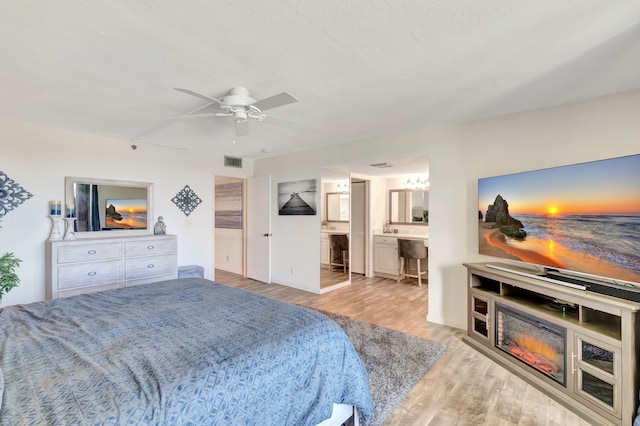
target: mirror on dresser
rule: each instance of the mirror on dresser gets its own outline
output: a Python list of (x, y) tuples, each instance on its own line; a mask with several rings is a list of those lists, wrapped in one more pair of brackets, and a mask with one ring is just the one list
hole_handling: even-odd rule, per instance
[[(349, 254), (348, 250), (349, 246), (350, 214), (349, 173), (343, 170), (326, 168), (321, 170), (321, 214), (322, 228), (320, 234), (321, 257), (320, 262), (320, 290), (350, 282)], [(344, 247), (348, 249), (343, 253), (331, 251), (331, 242), (334, 238), (336, 247)], [(338, 265), (346, 262), (346, 267)], [(342, 242), (338, 241), (342, 237)]]
[(146, 235), (152, 233), (154, 220), (153, 211), (153, 183), (76, 177), (65, 177), (65, 203), (67, 207), (73, 206), (76, 218), (75, 229), (78, 237), (93, 237), (104, 234), (115, 236), (112, 232), (125, 233), (129, 235)]
[(389, 191), (389, 219), (391, 224), (401, 224), (424, 225), (428, 225), (428, 211), (429, 207), (428, 200), (428, 189), (393, 189)]

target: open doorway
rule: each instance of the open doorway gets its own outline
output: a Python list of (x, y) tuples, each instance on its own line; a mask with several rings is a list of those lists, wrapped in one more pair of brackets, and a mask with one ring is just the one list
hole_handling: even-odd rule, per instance
[(349, 259), (350, 233), (350, 196), (349, 173), (343, 170), (326, 168), (321, 170), (320, 199), (320, 211), (321, 221), (320, 244), (321, 248), (320, 265), (320, 293), (331, 291), (349, 285), (351, 268)]
[[(352, 239), (351, 252), (352, 273), (357, 274), (364, 269), (364, 277), (378, 277), (396, 280), (399, 275), (399, 256), (397, 244), (397, 238), (422, 239), (428, 245), (428, 204), (421, 203), (420, 223), (415, 222), (413, 217), (408, 220), (400, 219), (398, 201), (394, 196), (401, 192), (405, 194), (414, 193), (428, 194), (429, 158), (425, 155), (416, 157), (391, 159), (368, 163), (351, 163), (334, 166), (349, 171), (351, 183), (351, 226), (350, 230)], [(406, 202), (401, 207), (413, 214), (415, 209)], [(363, 250), (358, 246), (361, 242), (360, 234), (364, 235)], [(364, 212), (358, 212), (359, 205), (364, 205)], [(352, 275), (352, 284), (357, 281)], [(411, 282), (404, 278), (401, 282)]]
[(214, 269), (241, 275), (245, 274), (245, 249), (244, 238), (246, 225), (245, 204), (245, 180), (240, 178), (220, 177), (216, 176), (215, 181), (214, 239)]

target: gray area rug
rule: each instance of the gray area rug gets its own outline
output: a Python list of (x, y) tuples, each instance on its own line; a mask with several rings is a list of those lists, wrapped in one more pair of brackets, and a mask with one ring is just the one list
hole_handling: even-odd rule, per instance
[(337, 314), (321, 311), (340, 325), (351, 340), (366, 367), (374, 408), (374, 413), (370, 422), (371, 426), (380, 426), (384, 421), (420, 380), (445, 351), (446, 345), (434, 342)]

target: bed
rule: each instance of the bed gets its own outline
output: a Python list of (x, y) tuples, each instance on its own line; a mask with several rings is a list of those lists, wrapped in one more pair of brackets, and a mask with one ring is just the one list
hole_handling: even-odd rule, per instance
[(357, 408), (366, 424), (373, 411), (365, 368), (348, 338), (336, 323), (318, 312), (203, 279), (192, 278), (168, 281), (3, 308), (0, 313), (0, 425), (72, 424), (241, 425), (315, 425), (346, 409)]

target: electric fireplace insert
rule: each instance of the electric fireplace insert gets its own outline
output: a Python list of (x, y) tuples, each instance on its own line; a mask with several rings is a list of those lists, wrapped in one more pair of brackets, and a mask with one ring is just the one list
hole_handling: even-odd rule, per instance
[(498, 303), (496, 303), (496, 311), (495, 344), (497, 348), (503, 351), (558, 383), (566, 387), (566, 328), (554, 324), (529, 314)]

